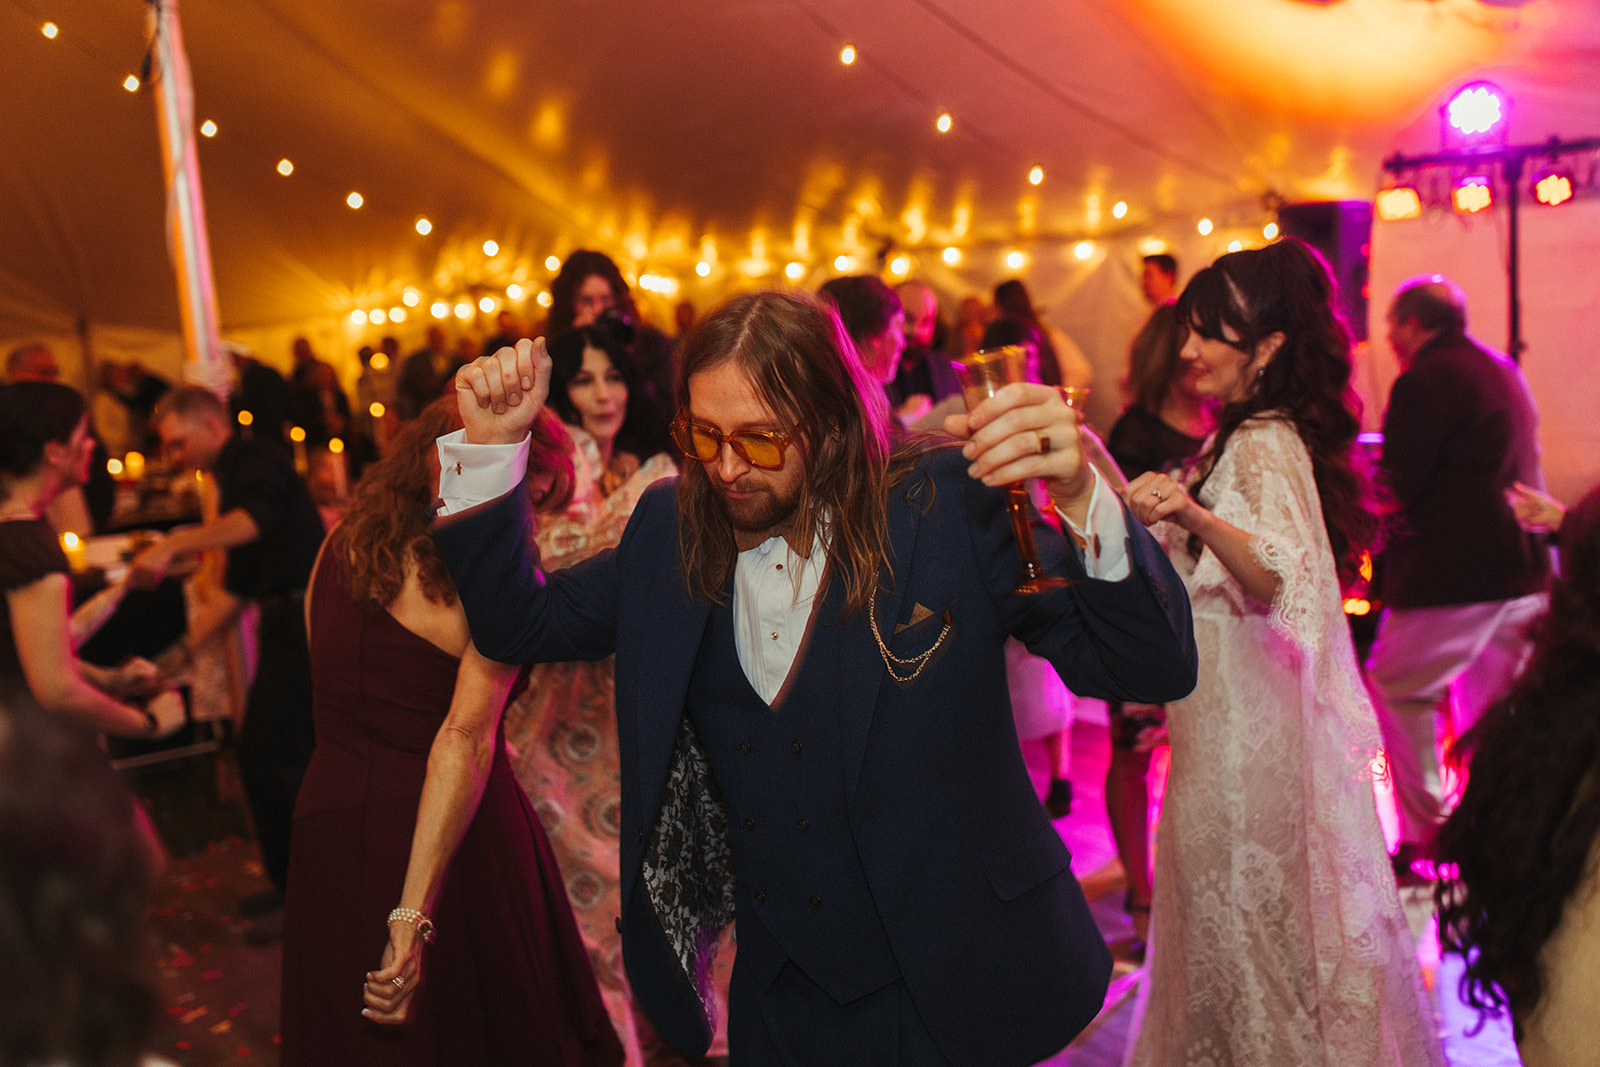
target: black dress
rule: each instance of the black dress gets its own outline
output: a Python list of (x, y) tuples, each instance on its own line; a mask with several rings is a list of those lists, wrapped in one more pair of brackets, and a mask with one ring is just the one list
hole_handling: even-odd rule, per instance
[[(46, 519), (0, 521), (0, 595), (28, 586), (53, 573), (68, 574), (70, 569), (54, 530)], [(0, 672), (0, 699), (11, 709), (19, 704), (34, 705), (34, 700), (24, 677), (15, 642), (8, 598), (0, 604)]]

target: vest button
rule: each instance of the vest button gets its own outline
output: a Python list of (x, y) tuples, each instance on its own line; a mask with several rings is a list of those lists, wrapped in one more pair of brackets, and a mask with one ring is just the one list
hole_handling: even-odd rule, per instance
[(746, 817), (743, 821), (744, 828), (748, 831), (752, 831), (755, 829), (756, 823), (753, 817)]
[(798, 755), (802, 753), (803, 749), (802, 743), (797, 740), (791, 742), (791, 749), (794, 754)]
[(814, 895), (809, 898), (809, 904), (812, 909), (820, 909), (822, 906), (822, 899), (818, 895)]
[(754, 901), (757, 905), (764, 905), (767, 901), (767, 895), (763, 892), (756, 892), (753, 897)]
[(798, 829), (802, 832), (808, 831), (811, 825), (808, 819), (802, 818), (797, 821)]
[(749, 755), (752, 750), (751, 742), (745, 741), (739, 744), (738, 750), (741, 755)]

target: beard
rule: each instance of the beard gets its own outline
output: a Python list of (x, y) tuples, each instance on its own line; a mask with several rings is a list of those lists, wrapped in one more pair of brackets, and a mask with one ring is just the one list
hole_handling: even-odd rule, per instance
[[(758, 485), (743, 488), (737, 485), (725, 488), (713, 481), (711, 486), (719, 507), (735, 530), (748, 533), (759, 533), (784, 523), (792, 517), (799, 505), (800, 495), (798, 491), (788, 496), (781, 495), (770, 486)], [(733, 500), (727, 495), (729, 491), (752, 494), (743, 499)]]

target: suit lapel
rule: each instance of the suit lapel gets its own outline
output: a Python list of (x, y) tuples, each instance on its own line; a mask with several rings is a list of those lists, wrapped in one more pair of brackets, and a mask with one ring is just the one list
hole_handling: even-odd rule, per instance
[(662, 613), (650, 628), (649, 654), (638, 659), (632, 681), (636, 694), (634, 732), (637, 747), (640, 790), (637, 795), (639, 824), (647, 834), (653, 825), (667, 777), (680, 719), (684, 713), (687, 693), (710, 612), (710, 604), (698, 598), (688, 600), (675, 571), (671, 571), (676, 610)]
[[(847, 797), (853, 800), (887, 666), (864, 613), (851, 618), (839, 636), (839, 659), (838, 712), (844, 748), (844, 768)], [(933, 490), (930, 477), (916, 471), (904, 481), (890, 489), (888, 503), (888, 529), (893, 570), (887, 565), (882, 569), (876, 600), (876, 622), (885, 642), (890, 642), (911, 582), (910, 566), (922, 517)], [(830, 618), (818, 621), (837, 626), (837, 612)]]

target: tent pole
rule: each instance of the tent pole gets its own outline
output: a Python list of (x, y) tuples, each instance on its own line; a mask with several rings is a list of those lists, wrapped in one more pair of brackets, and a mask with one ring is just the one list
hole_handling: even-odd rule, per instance
[(220, 349), (217, 308), (193, 123), (193, 85), (183, 45), (176, 0), (149, 0), (156, 103), (167, 190), (167, 226), (169, 250), (176, 273), (186, 359), (184, 374), (186, 381), (204, 386), (227, 400), (230, 373)]

